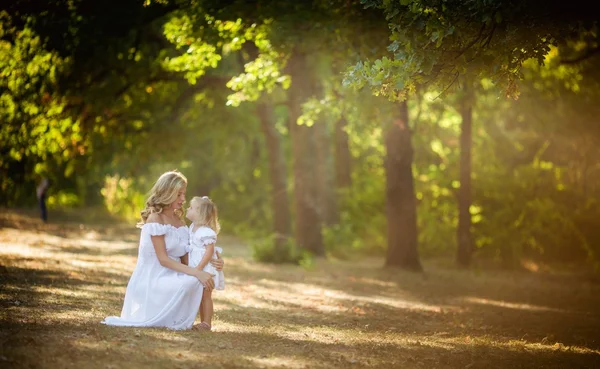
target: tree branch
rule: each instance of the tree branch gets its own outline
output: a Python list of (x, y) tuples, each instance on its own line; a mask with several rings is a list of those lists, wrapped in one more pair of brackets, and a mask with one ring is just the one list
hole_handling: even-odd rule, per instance
[(463, 49), (458, 52), (458, 55), (457, 55), (453, 58), (456, 59), (462, 55), (463, 54), (480, 40), (482, 35), (485, 28), (485, 23), (482, 25), (476, 38), (469, 42)]
[(456, 71), (454, 79), (451, 82), (440, 94), (435, 97), (432, 101), (434, 101), (440, 97), (442, 95), (455, 83), (458, 78), (460, 74), (459, 71)]
[(417, 109), (418, 107), (417, 113), (413, 121), (413, 126), (411, 132), (416, 132), (418, 125), (419, 124), (422, 112), (422, 95), (419, 87), (417, 87), (416, 95)]
[(178, 120), (182, 112), (184, 106), (188, 101), (192, 97), (197, 93), (203, 90), (208, 87), (217, 87), (221, 84), (224, 85), (232, 77), (210, 76), (205, 75), (194, 85), (192, 85), (187, 88), (179, 95), (177, 99), (173, 105), (173, 109), (171, 113), (171, 120), (174, 121)]
[(563, 59), (559, 62), (562, 64), (567, 64), (567, 65), (580, 63), (581, 62), (594, 56), (599, 53), (600, 53), (600, 47), (593, 47), (595, 48), (588, 49), (582, 54), (572, 59)]
[(496, 27), (496, 23), (494, 23), (485, 43), (482, 46), (482, 48), (487, 48), (489, 45), (492, 39), (492, 37), (495, 31)]

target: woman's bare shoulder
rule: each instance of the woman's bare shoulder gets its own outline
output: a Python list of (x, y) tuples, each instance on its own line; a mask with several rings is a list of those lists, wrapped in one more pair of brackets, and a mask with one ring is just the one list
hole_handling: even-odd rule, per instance
[(149, 215), (146, 221), (146, 223), (154, 223), (165, 224), (165, 223), (161, 214), (157, 213), (153, 213)]

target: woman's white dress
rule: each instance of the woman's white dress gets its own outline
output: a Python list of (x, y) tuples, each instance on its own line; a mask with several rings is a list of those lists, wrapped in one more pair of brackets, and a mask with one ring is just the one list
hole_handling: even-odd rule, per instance
[(174, 271), (161, 265), (156, 255), (151, 236), (165, 235), (165, 241), (167, 253), (170, 258), (178, 262), (187, 251), (189, 240), (189, 228), (185, 226), (177, 227), (167, 224), (147, 223), (142, 226), (137, 264), (128, 284), (120, 317), (112, 316), (105, 318), (103, 324), (115, 326), (162, 327), (178, 330), (191, 328), (198, 312), (203, 293), (203, 286), (196, 277)]
[[(217, 234), (210, 228), (205, 226), (201, 226), (195, 231), (193, 231), (194, 226), (193, 222), (189, 227), (190, 246), (188, 250), (189, 254), (189, 264), (191, 267), (195, 267), (200, 263), (206, 252), (206, 245), (215, 244), (217, 240)], [(214, 275), (215, 289), (218, 290), (224, 290), (225, 286), (224, 274), (223, 271), (217, 271), (215, 267), (209, 262), (202, 270)], [(216, 253), (222, 254), (223, 252), (222, 248), (215, 246), (212, 258), (216, 259), (217, 257)]]

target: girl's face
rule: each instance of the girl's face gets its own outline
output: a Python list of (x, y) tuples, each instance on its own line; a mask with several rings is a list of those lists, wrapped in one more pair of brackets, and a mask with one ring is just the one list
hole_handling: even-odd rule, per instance
[(191, 201), (186, 213), (186, 218), (193, 222), (197, 221), (199, 217), (199, 204), (195, 201)]
[(183, 187), (182, 189), (178, 191), (177, 196), (174, 202), (170, 204), (170, 208), (174, 210), (178, 210), (183, 208), (183, 204), (185, 203), (186, 191), (186, 187)]

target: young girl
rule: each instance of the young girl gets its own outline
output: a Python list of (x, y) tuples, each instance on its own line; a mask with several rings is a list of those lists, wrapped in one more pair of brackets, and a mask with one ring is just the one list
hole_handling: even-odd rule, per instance
[[(219, 247), (214, 247), (217, 239), (217, 234), (220, 230), (220, 225), (218, 221), (218, 211), (216, 206), (207, 196), (195, 197), (190, 201), (190, 206), (187, 211), (187, 217), (192, 223), (189, 229), (190, 234), (189, 253), (189, 266), (209, 273), (214, 275), (215, 288), (219, 290), (224, 290), (224, 275), (222, 271), (216, 270), (210, 261), (213, 257), (217, 257), (217, 251), (220, 255), (223, 250)], [(211, 330), (211, 323), (213, 312), (213, 304), (210, 290), (205, 290), (203, 295), (200, 309), (201, 321), (199, 328), (209, 330)]]

